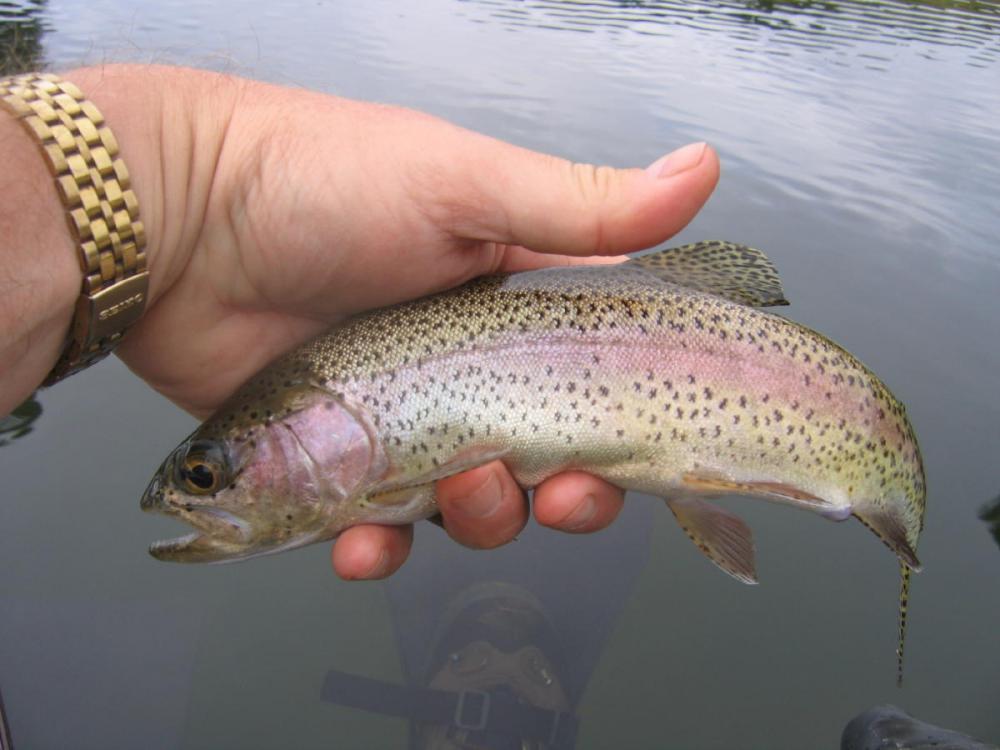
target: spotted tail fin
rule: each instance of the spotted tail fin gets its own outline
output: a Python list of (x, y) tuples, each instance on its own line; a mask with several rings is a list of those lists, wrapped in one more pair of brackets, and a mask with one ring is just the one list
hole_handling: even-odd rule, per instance
[(911, 569), (908, 565), (901, 561), (899, 564), (901, 577), (899, 604), (899, 628), (897, 652), (897, 687), (902, 687), (903, 677), (903, 667), (905, 636), (906, 631)]

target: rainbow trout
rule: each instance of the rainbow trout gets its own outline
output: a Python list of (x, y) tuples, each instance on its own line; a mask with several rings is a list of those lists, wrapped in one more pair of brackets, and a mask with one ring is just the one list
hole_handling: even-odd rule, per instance
[(617, 266), (575, 266), (480, 278), (448, 292), (355, 317), (286, 355), (255, 376), (166, 459), (142, 499), (141, 508), (181, 518), (197, 530), (185, 537), (153, 544), (149, 552), (159, 560), (211, 562), (241, 559), (331, 539), (353, 524), (404, 524), (436, 515), (434, 481), (499, 458), (526, 489), (568, 468), (587, 471), (621, 487), (663, 497), (685, 532), (712, 562), (742, 582), (757, 582), (751, 531), (740, 518), (710, 501), (726, 493), (753, 496), (811, 510), (831, 520), (860, 519), (898, 556), (902, 573), (900, 659), (909, 571), (920, 567), (915, 552), (925, 510), (925, 480), (918, 446), (903, 407), (865, 365), (826, 337), (760, 307), (786, 304), (777, 271), (760, 251), (729, 243), (705, 242), (643, 255)]

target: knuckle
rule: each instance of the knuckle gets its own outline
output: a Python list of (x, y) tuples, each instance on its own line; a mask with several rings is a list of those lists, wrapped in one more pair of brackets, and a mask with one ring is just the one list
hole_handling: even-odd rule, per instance
[(599, 166), (587, 163), (573, 163), (571, 167), (571, 174), (576, 189), (581, 198), (589, 205), (606, 202), (616, 194), (618, 185), (617, 170), (607, 166)]
[(614, 168), (583, 163), (573, 163), (570, 169), (573, 192), (578, 201), (578, 212), (581, 227), (586, 237), (586, 244), (600, 254), (610, 252), (608, 222), (608, 208), (613, 206), (620, 193), (619, 173)]

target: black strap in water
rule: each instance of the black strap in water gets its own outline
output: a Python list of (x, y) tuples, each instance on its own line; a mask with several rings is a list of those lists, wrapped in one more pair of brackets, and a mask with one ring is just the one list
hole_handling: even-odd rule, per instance
[(497, 734), (538, 741), (555, 750), (573, 750), (579, 721), (572, 713), (551, 711), (520, 702), (513, 695), (470, 690), (455, 692), (398, 685), (331, 669), (326, 676), (321, 692), (322, 700), (344, 706), (430, 723), (448, 725), (478, 733)]

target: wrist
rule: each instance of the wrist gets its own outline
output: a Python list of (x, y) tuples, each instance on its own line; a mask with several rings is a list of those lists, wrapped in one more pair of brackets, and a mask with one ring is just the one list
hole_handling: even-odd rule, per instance
[(213, 73), (180, 67), (115, 64), (70, 70), (63, 75), (78, 85), (101, 111), (118, 138), (121, 156), (129, 169), (147, 234), (147, 262), (150, 278), (147, 308), (166, 292), (181, 273), (203, 231), (208, 203), (216, 180), (215, 174), (239, 80)]
[[(132, 66), (107, 66), (70, 71), (62, 77), (78, 86), (99, 109), (116, 136), (136, 194), (149, 243), (147, 250), (150, 274), (149, 304), (171, 284), (172, 271), (183, 265), (185, 251), (194, 245), (184, 240), (200, 230), (218, 151), (223, 141), (225, 117), (213, 117), (213, 104), (223, 99), (206, 96), (202, 87), (223, 77), (181, 69)], [(4, 254), (4, 273), (0, 278), (0, 413), (7, 413), (42, 381), (63, 349), (83, 280), (75, 239), (68, 228), (67, 213), (39, 145), (7, 111), (0, 111), (0, 162), (6, 165), (0, 184), (5, 200), (0, 208), (0, 249)], [(208, 101), (208, 107), (193, 106)]]
[(0, 177), (0, 249), (4, 257), (0, 278), (0, 415), (9, 413), (36, 388), (55, 361), (63, 345), (81, 283), (81, 273), (63, 207), (51, 174), (37, 143), (18, 121), (5, 110), (0, 111)]

